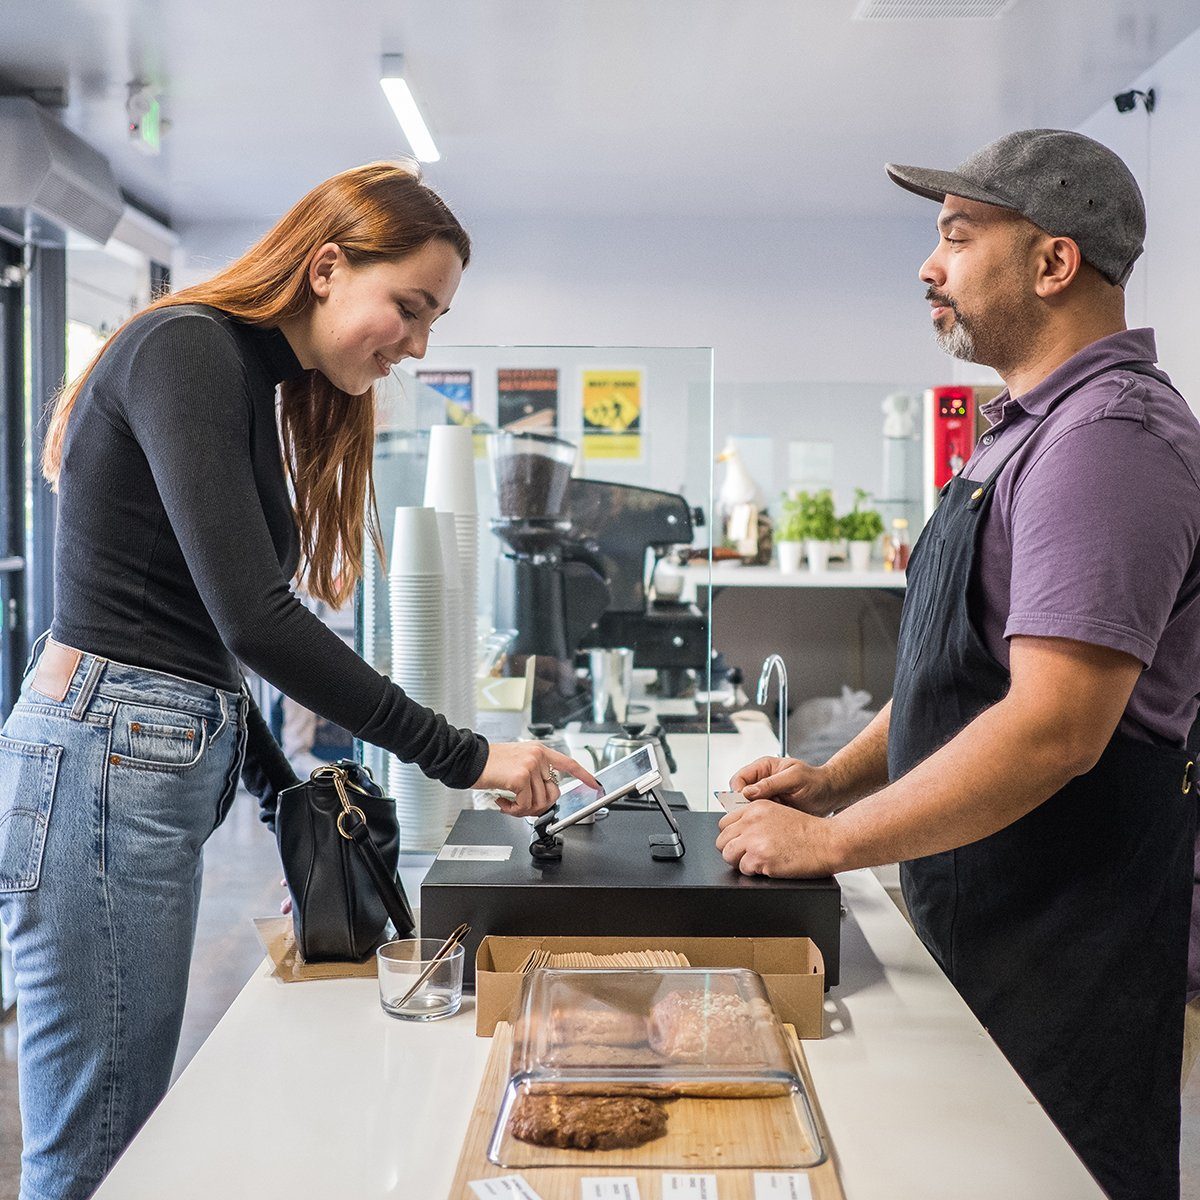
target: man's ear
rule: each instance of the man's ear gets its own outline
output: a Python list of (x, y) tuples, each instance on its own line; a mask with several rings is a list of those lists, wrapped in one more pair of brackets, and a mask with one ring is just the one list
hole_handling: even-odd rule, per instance
[(1037, 258), (1037, 277), (1034, 289), (1041, 298), (1048, 298), (1059, 295), (1075, 280), (1083, 263), (1083, 259), (1076, 242), (1069, 237), (1044, 237), (1035, 251)]

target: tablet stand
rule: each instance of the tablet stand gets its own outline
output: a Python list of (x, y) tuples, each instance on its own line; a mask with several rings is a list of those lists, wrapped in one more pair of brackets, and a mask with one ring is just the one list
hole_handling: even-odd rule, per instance
[(668, 805), (662, 796), (658, 787), (653, 787), (649, 794), (652, 796), (670, 828), (670, 833), (648, 835), (652, 859), (660, 861), (669, 861), (683, 859), (686, 850), (679, 827)]
[[(645, 789), (637, 788), (640, 794), (651, 796), (668, 824), (670, 832), (648, 835), (651, 858), (657, 861), (675, 861), (683, 858), (686, 851), (679, 826), (666, 802), (660, 793), (661, 777), (654, 774)], [(539, 864), (560, 861), (563, 855), (563, 838), (549, 831), (553, 828), (565, 828), (566, 824), (556, 822), (556, 808), (552, 808), (540, 817), (533, 827), (536, 836), (531, 842), (529, 850), (535, 864)]]
[(539, 832), (537, 823), (534, 828), (537, 835), (530, 844), (529, 851), (535, 863), (553, 862), (562, 860), (562, 850), (563, 840), (561, 836), (547, 834), (543, 827)]

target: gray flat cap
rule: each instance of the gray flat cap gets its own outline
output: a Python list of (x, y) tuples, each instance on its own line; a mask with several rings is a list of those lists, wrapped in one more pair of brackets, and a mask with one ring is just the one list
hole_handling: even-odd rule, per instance
[(894, 182), (912, 192), (940, 202), (949, 194), (1015, 211), (1051, 235), (1073, 238), (1083, 258), (1115, 285), (1123, 286), (1143, 248), (1147, 221), (1142, 196), (1133, 175), (1117, 155), (1097, 141), (1069, 130), (1036, 129), (1013, 132), (976, 151), (952, 172), (888, 163), (885, 170)]

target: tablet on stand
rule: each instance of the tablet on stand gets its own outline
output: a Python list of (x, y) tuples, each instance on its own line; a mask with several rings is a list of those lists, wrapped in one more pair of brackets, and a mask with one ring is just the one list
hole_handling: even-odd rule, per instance
[(530, 845), (530, 853), (537, 862), (558, 861), (562, 856), (562, 831), (602, 808), (631, 794), (651, 795), (671, 829), (669, 833), (649, 835), (651, 858), (664, 861), (682, 859), (685, 849), (678, 825), (659, 791), (663, 781), (651, 746), (645, 746), (596, 773), (595, 778), (602, 786), (600, 792), (578, 782), (564, 790), (557, 805), (535, 821), (533, 827), (536, 836)]

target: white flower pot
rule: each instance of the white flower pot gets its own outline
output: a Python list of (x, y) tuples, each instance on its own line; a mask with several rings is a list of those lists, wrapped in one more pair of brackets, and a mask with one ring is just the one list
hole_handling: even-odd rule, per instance
[(800, 571), (804, 548), (803, 543), (796, 541), (778, 541), (776, 545), (780, 571), (786, 573), (796, 573)]
[(806, 544), (806, 551), (810, 570), (818, 572), (826, 571), (828, 567), (830, 548), (830, 543), (826, 541), (808, 540)]
[(870, 568), (870, 563), (873, 546), (873, 541), (865, 540), (850, 540), (849, 545), (849, 558), (851, 570), (855, 572), (867, 572)]

